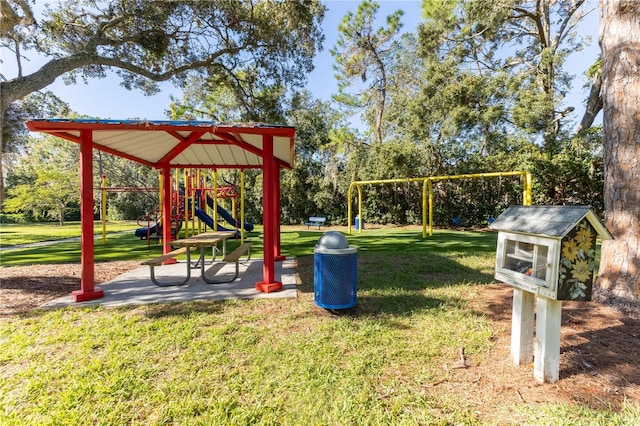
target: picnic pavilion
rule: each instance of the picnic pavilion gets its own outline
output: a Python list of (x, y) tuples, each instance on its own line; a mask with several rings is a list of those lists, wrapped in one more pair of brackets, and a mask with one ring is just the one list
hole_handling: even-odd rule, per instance
[[(263, 279), (256, 283), (256, 290), (266, 293), (281, 290), (283, 284), (275, 280), (275, 262), (280, 259), (280, 169), (291, 169), (293, 164), (295, 128), (291, 127), (256, 123), (224, 124), (206, 121), (157, 121), (135, 120), (59, 119), (39, 119), (26, 122), (29, 130), (53, 135), (80, 144), (81, 230), (81, 290), (72, 291), (73, 301), (80, 302), (103, 297), (103, 291), (94, 283), (94, 253), (93, 153), (94, 149), (125, 158), (160, 170), (162, 182), (162, 223), (170, 223), (171, 181), (171, 168), (235, 169), (261, 169), (263, 174), (263, 246), (264, 250)], [(171, 227), (165, 226), (163, 230), (163, 253), (171, 252)]]

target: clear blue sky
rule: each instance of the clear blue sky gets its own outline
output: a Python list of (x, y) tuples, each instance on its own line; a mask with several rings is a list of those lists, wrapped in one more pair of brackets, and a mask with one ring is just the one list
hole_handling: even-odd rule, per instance
[[(120, 86), (117, 77), (111, 75), (104, 79), (90, 79), (87, 85), (80, 81), (75, 85), (67, 86), (59, 79), (48, 88), (69, 104), (73, 110), (81, 114), (104, 119), (125, 119), (129, 118), (156, 119), (166, 119), (165, 111), (170, 103), (170, 94), (180, 98), (180, 92), (169, 83), (163, 84), (161, 93), (153, 96), (145, 96), (138, 90), (128, 91)], [(337, 90), (332, 68), (333, 59), (328, 51), (336, 44), (338, 24), (348, 11), (355, 11), (360, 1), (333, 0), (324, 2), (328, 8), (323, 25), (325, 32), (324, 50), (314, 60), (315, 69), (308, 77), (307, 87), (317, 98), (328, 100)], [(574, 87), (567, 100), (567, 104), (576, 107), (572, 118), (579, 121), (584, 111), (583, 102), (587, 92), (583, 87), (585, 80), (583, 73), (596, 59), (600, 50), (597, 44), (598, 26), (598, 11), (596, 10), (581, 24), (580, 33), (592, 36), (591, 45), (583, 51), (572, 55), (567, 62), (569, 71), (575, 75)], [(415, 31), (421, 16), (419, 0), (407, 1), (388, 1), (381, 0), (378, 15), (381, 23), (390, 14), (399, 8), (405, 12), (402, 21), (404, 31)], [(2, 74), (9, 79), (16, 75), (14, 61), (3, 51)], [(24, 75), (34, 70), (43, 62), (35, 60), (30, 64), (25, 64)], [(590, 0), (591, 6), (597, 6), (597, 0)]]

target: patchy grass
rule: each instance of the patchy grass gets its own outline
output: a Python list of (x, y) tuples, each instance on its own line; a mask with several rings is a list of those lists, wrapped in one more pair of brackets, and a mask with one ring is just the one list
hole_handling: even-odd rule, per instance
[(156, 424), (423, 424), (438, 419), (460, 424), (474, 418), (467, 406), (451, 401), (432, 399), (424, 389), (441, 374), (440, 363), (457, 357), (458, 346), (464, 345), (470, 358), (480, 355), (490, 345), (491, 329), (487, 320), (460, 308), (461, 302), (451, 286), (425, 291), (421, 307), (415, 300), (403, 310), (408, 295), (379, 295), (362, 295), (363, 306), (347, 315), (333, 316), (312, 306), (308, 299), (212, 302), (201, 302), (114, 309), (72, 309), (34, 313), (0, 323), (1, 351), (0, 424), (128, 424), (138, 422)]
[[(283, 228), (282, 240), (283, 254), (297, 256), (301, 281), (298, 298), (191, 302), (110, 309), (95, 307), (45, 311), (38, 310), (0, 319), (0, 425), (130, 424), (381, 425), (485, 424), (486, 420), (464, 390), (452, 391), (437, 384), (455, 377), (442, 368), (459, 362), (462, 350), (467, 364), (480, 364), (495, 345), (496, 331), (490, 319), (469, 305), (470, 297), (481, 286), (493, 282), (495, 233), (441, 231), (423, 240), (419, 230), (375, 230), (349, 236), (350, 243), (358, 247), (358, 306), (335, 315), (313, 305), (313, 248), (321, 233)], [(528, 424), (638, 424), (640, 408), (631, 403), (621, 411), (561, 403), (542, 405), (505, 405), (500, 424), (521, 423)], [(114, 236), (112, 246), (96, 249), (101, 256), (110, 250), (125, 256), (148, 256), (146, 244), (128, 236)], [(141, 251), (130, 250), (131, 244), (143, 247)]]

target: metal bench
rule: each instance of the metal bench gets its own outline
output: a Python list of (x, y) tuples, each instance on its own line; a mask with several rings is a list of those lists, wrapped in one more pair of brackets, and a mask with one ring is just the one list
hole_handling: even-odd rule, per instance
[(324, 226), (326, 221), (326, 217), (320, 216), (316, 216), (312, 217), (309, 217), (309, 218), (308, 222), (305, 222), (305, 226), (306, 225), (308, 229), (312, 226), (316, 226), (319, 230), (322, 226)]

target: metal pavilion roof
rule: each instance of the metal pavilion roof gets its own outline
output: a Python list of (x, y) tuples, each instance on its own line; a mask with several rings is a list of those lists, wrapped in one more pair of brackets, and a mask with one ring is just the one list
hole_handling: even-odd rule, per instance
[(93, 148), (157, 168), (163, 167), (180, 168), (196, 167), (207, 168), (257, 168), (262, 167), (263, 136), (273, 136), (273, 154), (276, 162), (282, 167), (291, 168), (293, 163), (295, 128), (291, 127), (258, 123), (224, 124), (207, 121), (163, 121), (129, 120), (65, 119), (37, 119), (26, 122), (29, 130), (54, 135), (77, 143), (81, 143), (81, 132), (90, 131), (92, 135)]

